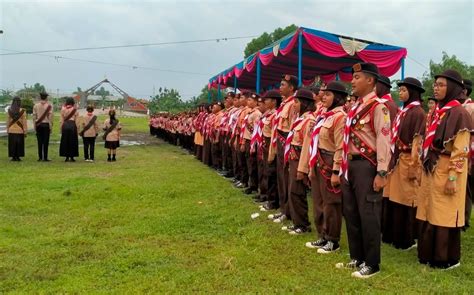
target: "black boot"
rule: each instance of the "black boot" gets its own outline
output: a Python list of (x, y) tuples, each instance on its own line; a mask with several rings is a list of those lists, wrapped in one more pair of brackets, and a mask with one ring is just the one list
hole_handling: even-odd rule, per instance
[(111, 156), (112, 155), (108, 154), (108, 158), (107, 161), (110, 162), (111, 162)]
[(116, 156), (114, 153), (112, 156), (112, 161), (116, 161)]

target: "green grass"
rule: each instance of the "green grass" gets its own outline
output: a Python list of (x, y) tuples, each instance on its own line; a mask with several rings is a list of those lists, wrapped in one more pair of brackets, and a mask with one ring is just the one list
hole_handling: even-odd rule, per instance
[[(474, 283), (474, 229), (462, 236), (462, 266), (446, 273), (417, 264), (416, 250), (402, 252), (386, 246), (382, 247), (382, 273), (366, 281), (350, 279), (350, 272), (334, 269), (334, 263), (348, 260), (347, 239), (343, 230), (341, 251), (333, 255), (321, 256), (303, 246), (306, 241), (314, 239), (314, 232), (306, 236), (293, 237), (281, 231), (279, 226), (266, 220), (264, 215), (253, 221), (249, 215), (256, 211), (256, 206), (243, 194), (215, 173), (178, 148), (153, 140), (148, 145), (119, 148), (117, 163), (105, 163), (105, 150), (98, 144), (95, 165), (83, 162), (65, 163), (58, 156), (58, 144), (51, 146), (52, 163), (36, 163), (36, 147), (34, 136), (30, 135), (27, 140), (27, 156), (21, 164), (7, 161), (6, 138), (0, 138), (0, 180), (0, 293), (234, 293), (304, 293), (309, 294), (332, 293), (426, 293), (472, 294)], [(146, 119), (124, 119), (124, 132), (147, 132)]]

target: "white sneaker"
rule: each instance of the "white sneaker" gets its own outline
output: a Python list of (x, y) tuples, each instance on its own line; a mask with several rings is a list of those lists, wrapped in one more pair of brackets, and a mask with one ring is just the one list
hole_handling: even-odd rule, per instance
[(381, 271), (379, 269), (375, 269), (369, 266), (365, 265), (357, 271), (356, 271), (351, 274), (351, 276), (356, 278), (365, 279), (369, 278), (375, 275)]
[(274, 219), (278, 218), (283, 215), (281, 212), (276, 212), (278, 213), (270, 214), (268, 215), (268, 219), (274, 220)]
[(291, 224), (290, 225), (282, 226), (281, 230), (286, 231), (291, 231), (295, 229), (295, 226)]
[(274, 219), (273, 222), (276, 223), (281, 223), (287, 219), (286, 215), (283, 214), (279, 217)]
[(460, 262), (457, 263), (445, 269), (442, 270), (444, 271), (451, 270), (460, 266), (461, 265)]

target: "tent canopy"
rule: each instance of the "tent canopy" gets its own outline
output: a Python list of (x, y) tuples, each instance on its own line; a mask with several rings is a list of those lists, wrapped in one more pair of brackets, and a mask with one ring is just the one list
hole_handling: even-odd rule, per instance
[(370, 62), (377, 65), (381, 74), (389, 77), (395, 74), (402, 66), (402, 79), (404, 75), (404, 60), (408, 51), (402, 47), (389, 45), (343, 36), (308, 28), (301, 27), (293, 33), (279, 40), (273, 44), (253, 54), (240, 62), (211, 78), (208, 85), (209, 88), (231, 87), (245, 89), (254, 89), (258, 92), (271, 88), (280, 83), (282, 74), (292, 74), (298, 77), (300, 84), (310, 84), (317, 75), (324, 81), (329, 81), (337, 79), (344, 81), (351, 81), (351, 69), (352, 65), (359, 62)]

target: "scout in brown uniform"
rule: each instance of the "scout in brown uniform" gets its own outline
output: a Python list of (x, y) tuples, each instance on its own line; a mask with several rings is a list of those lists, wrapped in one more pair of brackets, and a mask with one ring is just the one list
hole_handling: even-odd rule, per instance
[(243, 128), (244, 132), (243, 137), (243, 144), (241, 144), (241, 151), (245, 151), (246, 164), (249, 177), (248, 183), (248, 187), (244, 191), (245, 194), (251, 194), (258, 191), (258, 178), (257, 157), (257, 153), (251, 153), (251, 148), (250, 143), (253, 132), (256, 124), (262, 115), (260, 111), (257, 107), (257, 104), (259, 96), (253, 93), (248, 96), (247, 103), (248, 111), (243, 123)]
[(212, 152), (212, 158), (213, 168), (220, 172), (222, 168), (222, 145), (221, 141), (222, 139), (220, 135), (221, 123), (222, 118), (224, 115), (223, 108), (224, 110), (224, 104), (221, 102), (216, 102), (213, 107), (214, 119), (212, 123), (211, 130), (211, 140), (212, 144), (211, 148)]
[(255, 202), (259, 203), (263, 203), (267, 201), (267, 191), (266, 182), (264, 182), (263, 177), (264, 168), (265, 164), (263, 160), (263, 151), (261, 147), (263, 142), (263, 122), (262, 124), (263, 115), (266, 111), (264, 100), (262, 97), (259, 97), (257, 103), (257, 107), (262, 115), (259, 119), (255, 124), (254, 131), (252, 135), (251, 144), (253, 143), (253, 151), (256, 155), (257, 160), (258, 180), (258, 193), (253, 198)]
[(233, 100), (236, 94), (232, 92), (228, 92), (225, 99), (224, 104), (225, 107), (224, 114), (221, 120), (220, 128), (220, 132), (222, 156), (222, 171), (221, 175), (228, 178), (233, 177), (232, 168), (232, 160), (231, 151), (229, 143), (229, 139), (230, 135), (229, 130), (229, 121), (230, 117), (234, 110)]
[(262, 141), (260, 147), (263, 159), (262, 161), (264, 165), (263, 167), (261, 189), (265, 193), (267, 201), (260, 209), (262, 211), (274, 210), (279, 208), (279, 200), (277, 184), (276, 163), (275, 161), (268, 161), (272, 132), (272, 123), (276, 114), (276, 110), (280, 105), (282, 98), (280, 92), (277, 90), (269, 90), (263, 96), (265, 107), (264, 106), (265, 111), (262, 116), (260, 125), (262, 129)]
[(280, 93), (284, 99), (279, 108), (277, 110), (273, 124), (272, 136), (268, 161), (274, 161), (276, 155), (277, 182), (278, 188), (278, 193), (280, 200), (280, 213), (268, 215), (268, 218), (273, 219), (274, 222), (279, 223), (290, 217), (290, 214), (288, 206), (288, 189), (289, 181), (288, 168), (284, 160), (284, 146), (286, 138), (294, 121), (297, 117), (298, 113), (294, 105), (295, 103), (294, 94), (298, 86), (298, 78), (292, 75), (284, 75), (280, 84)]
[(307, 189), (309, 169), (309, 150), (311, 139), (311, 132), (315, 124), (315, 118), (313, 113), (316, 108), (313, 93), (306, 89), (299, 89), (295, 95), (295, 108), (298, 112), (299, 116), (293, 123), (285, 143), (285, 149), (284, 160), (289, 162), (289, 185), (288, 190), (289, 194), (288, 207), (293, 225), (281, 227), (284, 230), (289, 230), (289, 234), (296, 235), (311, 231), (308, 215)]
[(360, 63), (353, 66), (353, 78), (351, 83), (354, 94), (358, 96), (359, 100), (349, 113), (345, 123), (343, 143), (343, 155), (341, 165), (343, 200), (343, 214), (345, 218), (351, 262), (335, 264), (337, 268), (360, 269), (352, 273), (353, 278), (368, 278), (379, 272), (381, 232), (381, 212), (382, 190), (386, 183), (386, 177), (390, 156), (390, 122), (389, 109), (378, 99), (374, 90), (378, 77), (378, 69), (376, 65), (369, 63)]
[(460, 265), (461, 247), (460, 231), (465, 223), (464, 219), (468, 163), (468, 157), (470, 141), (470, 134), (473, 130), (470, 116), (457, 99), (461, 97), (463, 88), (462, 77), (454, 70), (446, 70), (441, 74), (435, 76), (434, 95), (439, 103), (432, 117), (423, 143), (423, 170), (416, 218), (422, 222), (421, 230), (418, 241), (418, 257), (419, 261), (432, 267), (446, 268), (453, 268)]
[(19, 96), (15, 96), (12, 101), (11, 106), (8, 111), (7, 125), (8, 141), (8, 154), (12, 161), (21, 161), (20, 157), (24, 157), (25, 153), (24, 140), (27, 135), (27, 124), (26, 111), (20, 107), (21, 105), (21, 100)]
[[(80, 126), (80, 135), (83, 139), (84, 151), (84, 158), (86, 162), (93, 162), (95, 157), (95, 141), (99, 131), (99, 125), (97, 121), (97, 116), (93, 114), (94, 110), (94, 106), (88, 106), (86, 109), (87, 113), (82, 119)], [(156, 118), (153, 116), (152, 120), (156, 121)]]
[(385, 105), (388, 109), (390, 113), (390, 119), (392, 123), (395, 118), (395, 117), (398, 112), (398, 107), (391, 97), (390, 89), (392, 88), (390, 79), (386, 76), (380, 75), (376, 86), (376, 93), (379, 98), (383, 100)]
[(403, 107), (392, 124), (392, 133), (391, 146), (393, 153), (389, 166), (389, 170), (388, 183), (384, 190), (384, 194), (387, 198), (387, 205), (384, 210), (382, 241), (391, 244), (399, 249), (409, 249), (415, 246), (415, 241), (418, 229), (415, 219), (417, 203), (417, 197), (421, 167), (421, 163), (419, 153), (421, 150), (421, 144), (425, 128), (425, 113), (421, 106), (421, 94), (425, 92), (420, 81), (414, 78), (408, 77), (398, 83), (400, 101), (403, 102)]
[(43, 91), (40, 95), (40, 102), (35, 104), (33, 108), (33, 120), (34, 128), (36, 132), (38, 147), (38, 161), (49, 161), (48, 156), (49, 139), (52, 131), (53, 121), (53, 108), (51, 104), (49, 104), (47, 100), (48, 94)]
[(204, 138), (203, 153), (202, 160), (203, 158), (203, 163), (209, 166), (211, 166), (212, 161), (211, 156), (211, 144), (209, 139), (210, 125), (213, 120), (212, 108), (212, 104), (206, 106), (207, 113), (203, 122), (203, 134)]
[(195, 135), (194, 136), (195, 151), (195, 155), (198, 160), (202, 160), (203, 148), (204, 140), (202, 132), (203, 128), (203, 123), (205, 115), (206, 114), (204, 105), (200, 105), (198, 108), (199, 112), (197, 116), (194, 120)]
[(79, 148), (77, 127), (78, 121), (78, 114), (77, 109), (74, 107), (75, 103), (74, 98), (70, 97), (66, 99), (65, 105), (62, 109), (60, 114), (61, 118), (60, 117), (61, 139), (60, 144), (59, 155), (66, 158), (64, 162), (75, 162), (74, 156), (75, 157), (79, 156)]
[(103, 138), (105, 142), (104, 146), (108, 151), (108, 157), (107, 162), (116, 161), (116, 150), (120, 145), (120, 138), (121, 126), (120, 121), (116, 119), (116, 115), (114, 110), (109, 110), (109, 118), (105, 120), (103, 127), (104, 133)]
[[(474, 198), (474, 152), (474, 134), (471, 134), (471, 142), (470, 147), (471, 147), (469, 160), (468, 179), (466, 193), (466, 198), (465, 221), (465, 225), (463, 229), (466, 230), (470, 225), (470, 220), (472, 208), (472, 202)], [(472, 81), (468, 79), (464, 79), (464, 94), (465, 98), (463, 102), (463, 106), (470, 115), (471, 116), (473, 127), (474, 125), (474, 101), (469, 97), (472, 91)]]
[(232, 114), (229, 119), (229, 131), (230, 135), (229, 139), (229, 143), (232, 155), (232, 163), (234, 178), (231, 179), (236, 186), (240, 181), (242, 170), (239, 163), (238, 156), (237, 143), (239, 139), (239, 133), (237, 125), (240, 114), (244, 108), (241, 104), (240, 98), (242, 94), (238, 93), (233, 101), (235, 110)]
[(244, 135), (244, 131), (246, 118), (251, 109), (247, 107), (247, 103), (249, 98), (251, 94), (250, 92), (245, 92), (241, 94), (240, 104), (243, 108), (239, 115), (237, 120), (236, 131), (238, 132), (236, 141), (235, 146), (237, 153), (237, 157), (240, 169), (241, 170), (239, 182), (234, 185), (238, 188), (247, 188), (248, 186), (249, 176), (248, 172), (246, 156), (245, 152), (245, 148), (241, 147), (245, 145)]
[(344, 127), (346, 114), (343, 107), (347, 99), (348, 94), (344, 84), (334, 81), (328, 84), (326, 88), (322, 99), (326, 112), (321, 115), (317, 119), (317, 124), (312, 132), (312, 141), (310, 155), (310, 168), (311, 192), (313, 199), (313, 205), (314, 221), (319, 239), (317, 241), (305, 243), (308, 248), (319, 248), (318, 253), (324, 254), (333, 252), (338, 250), (341, 231), (342, 219), (342, 194), (340, 188), (340, 181), (339, 172), (342, 159), (342, 144)]

